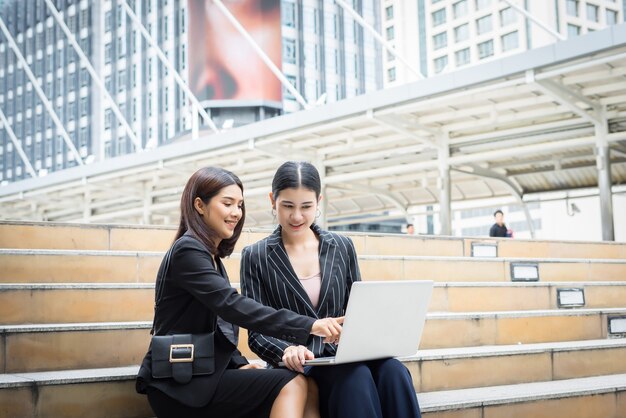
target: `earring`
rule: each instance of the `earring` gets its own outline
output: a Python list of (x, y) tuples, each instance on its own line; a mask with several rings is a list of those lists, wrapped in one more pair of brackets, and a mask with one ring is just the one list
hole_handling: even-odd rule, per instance
[(276, 218), (277, 214), (277, 211), (274, 209), (273, 208), (271, 212), (273, 217)]
[(316, 215), (316, 219), (317, 219), (321, 216), (321, 212), (318, 208)]

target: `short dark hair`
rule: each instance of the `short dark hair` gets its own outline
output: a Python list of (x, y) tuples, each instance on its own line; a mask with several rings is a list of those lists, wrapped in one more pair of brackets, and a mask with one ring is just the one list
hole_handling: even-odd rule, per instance
[(279, 167), (274, 176), (272, 183), (272, 188), (273, 198), (276, 199), (281, 191), (290, 188), (296, 188), (303, 187), (315, 192), (317, 198), (319, 199), (321, 192), (321, 182), (318, 170), (311, 163), (304, 161), (287, 161)]
[(409, 227), (411, 227), (415, 226), (411, 223), (407, 223), (406, 225), (407, 229)]
[(197, 196), (206, 204), (225, 187), (232, 185), (237, 185), (243, 193), (243, 185), (239, 178), (233, 173), (225, 169), (213, 167), (206, 167), (198, 170), (188, 180), (181, 197), (181, 215), (179, 227), (175, 239), (175, 241), (188, 231), (206, 246), (210, 253), (222, 258), (230, 255), (241, 233), (245, 219), (245, 205), (242, 204), (242, 214), (241, 218), (236, 226), (232, 237), (221, 241), (216, 247), (215, 243), (217, 237), (216, 232), (207, 227), (202, 217), (195, 208), (194, 201)]
[(504, 215), (502, 211), (502, 210), (499, 209), (495, 211), (493, 215), (494, 217), (499, 213), (503, 215)]

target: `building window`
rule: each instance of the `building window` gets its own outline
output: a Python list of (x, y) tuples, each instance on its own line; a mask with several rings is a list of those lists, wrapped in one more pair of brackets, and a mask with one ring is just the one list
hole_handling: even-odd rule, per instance
[(105, 89), (109, 92), (111, 91), (112, 83), (112, 79), (110, 75), (108, 76), (106, 76), (104, 81), (105, 87)]
[(110, 129), (112, 125), (112, 112), (110, 109), (106, 109), (105, 112), (105, 129)]
[(518, 48), (519, 44), (518, 36), (518, 32), (517, 31), (507, 34), (503, 35), (501, 39), (502, 41), (502, 47), (503, 51), (507, 51)]
[(435, 73), (438, 73), (444, 70), (448, 63), (448, 59), (447, 55), (438, 58), (434, 60), (434, 65)]
[(121, 70), (119, 73), (118, 78), (118, 92), (122, 92), (125, 90), (126, 84), (126, 72), (125, 70)]
[(468, 39), (469, 37), (469, 24), (464, 24), (459, 26), (454, 29), (455, 36), (455, 40), (456, 42), (460, 42)]
[(606, 24), (609, 25), (616, 24), (617, 22), (618, 15), (617, 11), (607, 9), (606, 12)]
[(112, 15), (111, 11), (107, 11), (105, 15), (105, 32), (110, 32), (112, 28)]
[(121, 5), (118, 5), (117, 8), (117, 24), (118, 28), (122, 26), (123, 20), (123, 10)]
[(387, 70), (388, 76), (388, 81), (390, 82), (394, 82), (396, 79), (396, 68), (394, 67), (392, 67)]
[(586, 13), (587, 19), (594, 22), (598, 22), (598, 6), (590, 4), (586, 4)]
[(118, 39), (118, 46), (117, 44), (118, 50), (118, 57), (120, 58), (125, 56), (126, 52), (126, 46), (125, 39), (123, 36), (119, 36)]
[(447, 46), (447, 32), (443, 32), (438, 34), (433, 37), (433, 48), (436, 50), (443, 48)]
[(435, 27), (446, 23), (446, 10), (447, 9), (443, 8), (432, 13), (432, 18), (433, 26)]
[(394, 28), (395, 27), (391, 26), (387, 28), (386, 29), (386, 39), (389, 40), (393, 40), (395, 37), (395, 33)]
[(478, 53), (479, 59), (483, 59), (492, 56), (494, 53), (493, 44), (493, 40), (489, 40), (478, 44)]
[(571, 16), (577, 16), (579, 15), (578, 10), (579, 1), (577, 0), (567, 0), (566, 6), (567, 14)]
[(477, 20), (477, 34), (480, 35), (488, 32), (492, 30), (493, 27), (492, 22), (492, 15), (488, 15), (484, 17)]
[(476, 10), (481, 10), (491, 5), (491, 0), (476, 0)]
[(393, 19), (394, 15), (394, 12), (393, 5), (386, 7), (385, 11), (386, 15), (386, 19), (391, 20), (389, 19)]
[(390, 62), (395, 60), (396, 59), (394, 54), (388, 51), (387, 52), (387, 61)]
[(568, 37), (571, 37), (580, 35), (580, 31), (581, 29), (580, 27), (576, 25), (569, 24), (567, 25), (568, 33)]
[(501, 26), (505, 26), (509, 24), (513, 23), (517, 21), (517, 12), (510, 7), (507, 8), (502, 10), (501, 9), (500, 14)]
[(295, 4), (290, 2), (282, 2), (281, 5), (282, 18), (281, 19), (282, 25), (294, 28), (295, 26)]
[(109, 64), (111, 62), (112, 56), (112, 48), (111, 43), (107, 43), (105, 46), (105, 52), (104, 50), (105, 60), (105, 64)]
[(287, 63), (296, 64), (296, 45), (295, 40), (291, 39), (284, 39), (283, 44), (283, 60)]
[(468, 0), (462, 0), (453, 4), (453, 12), (454, 18), (459, 18), (464, 16), (467, 15), (468, 11), (469, 11), (468, 4)]
[(455, 56), (456, 66), (459, 67), (468, 64), (470, 60), (470, 48), (466, 48), (455, 52)]

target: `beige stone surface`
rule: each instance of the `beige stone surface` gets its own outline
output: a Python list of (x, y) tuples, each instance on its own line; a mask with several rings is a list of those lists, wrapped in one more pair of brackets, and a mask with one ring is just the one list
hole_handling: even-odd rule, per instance
[(150, 337), (148, 328), (131, 330), (74, 331), (52, 332), (14, 333), (6, 336), (7, 373), (94, 368), (123, 366), (140, 364), (149, 346)]
[(136, 393), (134, 381), (87, 383), (68, 385), (56, 385), (44, 386), (40, 388), (37, 406), (37, 418), (81, 418), (85, 417), (96, 418), (118, 417), (133, 418), (145, 418), (154, 416), (148, 402), (147, 397)]
[(482, 418), (482, 408), (472, 408), (470, 409), (452, 410), (446, 411), (442, 411), (423, 413), (422, 416), (424, 418)]
[(173, 242), (176, 232), (175, 230), (161, 229), (120, 228), (111, 228), (109, 240), (110, 244), (109, 250), (136, 251), (161, 251), (166, 252)]
[(0, 273), (0, 282), (88, 282), (133, 282), (137, 281), (138, 265), (137, 257), (129, 256), (102, 256), (80, 255), (11, 255), (1, 254), (0, 259), (1, 268)]
[(601, 320), (600, 315), (570, 316), (564, 316), (558, 315), (554, 316), (520, 317), (508, 318), (504, 317), (498, 318), (497, 325), (497, 333), (496, 344), (536, 343), (543, 342), (570, 341), (595, 339), (602, 338)]
[[(540, 281), (584, 281), (593, 280), (593, 278), (589, 276), (589, 263), (549, 262), (544, 263), (539, 263), (539, 273)], [(507, 270), (510, 278), (510, 267), (507, 266)], [(603, 279), (595, 279), (599, 281)]]
[(453, 347), (463, 347), (495, 344), (496, 332), (496, 324), (494, 318), (481, 318), (479, 319), (428, 319), (425, 325), (420, 346), (421, 349)]
[(616, 418), (619, 416), (616, 410), (615, 394), (585, 396), (555, 399), (493, 406), (488, 406), (484, 408), (483, 418), (596, 418)]
[(0, 248), (25, 249), (77, 249), (104, 250), (108, 249), (108, 229), (105, 227), (97, 227), (62, 225), (31, 225), (9, 224), (0, 224)]
[(35, 409), (33, 404), (34, 396), (31, 389), (27, 387), (17, 387), (15, 388), (6, 388), (0, 389), (0, 418), (25, 418), (34, 417)]
[(421, 367), (421, 389), (426, 392), (476, 387), (523, 383), (537, 381), (546, 381), (551, 380), (551, 359), (549, 353), (542, 353), (519, 356), (498, 356), (474, 358), (451, 359), (435, 361), (423, 361)]
[(505, 280), (504, 267), (504, 263), (498, 260), (482, 261), (475, 261), (423, 260), (404, 260), (403, 278), (411, 280), (432, 280), (440, 282), (450, 281), (455, 282), (482, 281), (490, 281), (501, 282)]
[(610, 349), (603, 349), (576, 351), (555, 352), (553, 355), (554, 379), (561, 379), (626, 373), (626, 348), (612, 348)]
[(154, 300), (154, 289), (47, 289), (43, 290), (13, 290), (0, 292), (0, 316), (2, 324), (49, 323), (111, 322), (116, 321), (147, 321), (152, 319)]
[(550, 295), (549, 288), (545, 287), (450, 287), (448, 290), (448, 302), (449, 310), (453, 312), (507, 311), (514, 310), (528, 310), (549, 309), (550, 305)]

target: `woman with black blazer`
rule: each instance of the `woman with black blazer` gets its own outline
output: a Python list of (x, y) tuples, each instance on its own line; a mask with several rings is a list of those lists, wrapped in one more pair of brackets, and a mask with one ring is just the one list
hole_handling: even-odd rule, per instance
[(297, 344), (307, 344), (311, 334), (334, 342), (341, 332), (340, 321), (330, 318), (320, 320), (296, 314), (286, 309), (272, 309), (241, 295), (231, 286), (220, 258), (231, 254), (242, 229), (245, 216), (242, 184), (234, 174), (222, 169), (209, 167), (198, 170), (188, 181), (181, 198), (181, 219), (175, 242), (162, 263), (157, 276), (156, 290), (161, 289), (155, 311), (153, 331), (155, 335), (213, 333), (215, 366), (213, 374), (194, 376), (188, 384), (179, 384), (171, 378), (154, 378), (152, 371), (152, 348), (148, 350), (138, 374), (136, 391), (147, 394), (152, 410), (160, 417), (256, 417), (284, 418), (316, 416), (318, 408), (307, 401), (308, 381), (294, 372), (286, 370), (263, 370), (257, 365), (248, 364), (237, 348), (238, 325)]
[[(279, 226), (270, 236), (244, 249), (242, 255), (240, 276), (242, 293), (266, 305), (279, 309), (286, 308), (313, 318), (344, 316), (352, 283), (361, 279), (353, 242), (347, 237), (321, 229), (315, 223), (321, 189), (319, 174), (312, 164), (304, 162), (286, 162), (277, 171), (273, 180), (270, 198)], [(329, 366), (303, 367), (304, 360), (335, 355), (337, 346), (315, 337), (306, 344), (301, 344), (254, 330), (249, 333), (249, 346), (256, 354), (275, 367), (282, 360), (288, 368), (314, 378), (319, 388), (320, 412), (322, 417), (335, 418), (357, 417), (362, 418), (420, 418), (420, 412), (410, 373), (405, 366), (395, 359), (388, 359)], [(371, 338), (378, 338), (374, 331)], [(371, 309), (376, 309), (374, 300)]]

